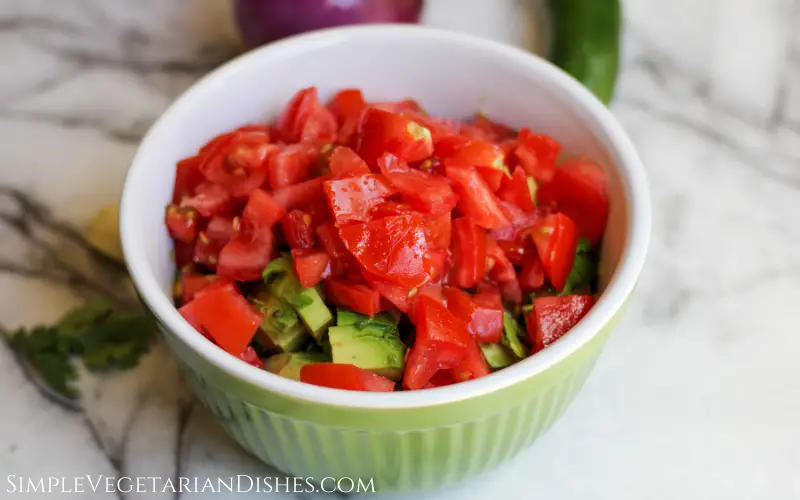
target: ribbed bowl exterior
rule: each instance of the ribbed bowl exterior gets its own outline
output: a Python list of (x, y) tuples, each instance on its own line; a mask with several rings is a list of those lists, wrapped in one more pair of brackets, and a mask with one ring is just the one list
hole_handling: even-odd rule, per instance
[(200, 401), (213, 413), (220, 424), (238, 443), (264, 462), (285, 473), (306, 478), (361, 478), (365, 483), (373, 478), (376, 492), (438, 489), (478, 475), (508, 460), (530, 445), (556, 421), (579, 391), (593, 367), (616, 319), (580, 349), (550, 368), (503, 390), (466, 400), (432, 407), (386, 410), (344, 408), (291, 399), (236, 379), (197, 355), (162, 327), (169, 347), (176, 354), (189, 385)]

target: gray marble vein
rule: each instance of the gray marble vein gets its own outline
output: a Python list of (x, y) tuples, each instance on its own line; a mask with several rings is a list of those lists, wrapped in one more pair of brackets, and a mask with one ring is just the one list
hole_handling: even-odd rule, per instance
[[(612, 110), (630, 133), (647, 167), (653, 196), (652, 250), (627, 316), (611, 340), (581, 396), (546, 436), (503, 468), (452, 489), (412, 498), (677, 499), (800, 499), (800, 363), (800, 307), (800, 229), (796, 217), (800, 203), (800, 0), (625, 0), (624, 53), (619, 91)], [(109, 293), (123, 301), (131, 296), (122, 271), (87, 251), (79, 232), (98, 207), (115, 202), (138, 141), (167, 105), (196, 80), (242, 50), (225, 0), (27, 0), (0, 2), (0, 254), (0, 322), (8, 327), (52, 321), (86, 296)], [(0, 421), (0, 471), (19, 476), (76, 476), (90, 474), (179, 477), (281, 476), (236, 446), (191, 396), (164, 346), (158, 344), (135, 371), (100, 377), (82, 373), (80, 411), (68, 411), (40, 395), (4, 344), (0, 344), (0, 392), (6, 397)], [(428, 0), (425, 22), (541, 50), (545, 36), (531, 24), (528, 0)], [(91, 498), (194, 498), (204, 493), (95, 494)], [(5, 498), (6, 478), (0, 475), (0, 498)]]

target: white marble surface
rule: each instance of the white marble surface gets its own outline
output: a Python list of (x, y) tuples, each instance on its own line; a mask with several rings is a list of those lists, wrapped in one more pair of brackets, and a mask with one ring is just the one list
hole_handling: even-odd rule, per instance
[[(629, 313), (610, 341), (586, 388), (560, 421), (536, 445), (500, 469), (451, 490), (414, 498), (508, 498), (648, 500), (669, 499), (800, 499), (800, 223), (800, 0), (627, 0), (624, 70), (614, 111), (637, 143), (650, 174), (654, 204), (654, 227), (651, 253)], [(20, 266), (36, 270), (38, 253), (10, 227), (15, 204), (6, 188), (13, 186), (47, 205), (57, 217), (81, 226), (97, 207), (116, 200), (126, 168), (143, 133), (164, 108), (194, 80), (240, 50), (224, 0), (4, 0), (0, 8), (0, 319), (10, 326), (51, 320), (79, 299), (69, 287), (17, 275)], [(84, 380), (85, 412), (68, 412), (44, 399), (23, 376), (6, 348), (0, 345), (0, 498), (8, 498), (6, 476), (73, 476), (89, 474), (174, 477), (272, 473), (237, 448), (190, 398), (168, 356), (159, 347), (136, 371), (113, 378)], [(429, 22), (521, 44), (531, 43), (526, 16), (514, 0), (429, 0)], [(132, 493), (125, 498), (174, 496)]]

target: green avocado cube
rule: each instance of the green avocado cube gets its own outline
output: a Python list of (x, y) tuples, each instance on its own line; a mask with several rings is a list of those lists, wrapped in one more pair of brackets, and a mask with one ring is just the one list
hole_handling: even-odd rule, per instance
[(328, 334), (333, 362), (343, 364), (351, 364), (393, 380), (398, 380), (402, 377), (404, 366), (404, 360), (406, 347), (401, 340), (396, 325), (384, 323), (380, 321), (367, 320), (344, 326), (336, 326), (329, 328)]
[(300, 371), (302, 367), (308, 364), (330, 361), (323, 353), (283, 353), (271, 356), (265, 360), (265, 370), (283, 377), (300, 381)]

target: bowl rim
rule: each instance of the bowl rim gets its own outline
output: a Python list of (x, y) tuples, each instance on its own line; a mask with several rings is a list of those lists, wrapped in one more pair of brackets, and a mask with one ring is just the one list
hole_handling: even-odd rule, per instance
[[(645, 170), (628, 135), (606, 106), (572, 77), (548, 61), (520, 48), (472, 35), (423, 26), (386, 24), (329, 28), (288, 38), (240, 55), (201, 78), (174, 101), (152, 126), (138, 147), (125, 180), (120, 206), (120, 233), (125, 261), (135, 287), (147, 306), (165, 327), (198, 355), (233, 377), (261, 388), (287, 397), (324, 405), (364, 409), (388, 410), (443, 405), (477, 397), (511, 386), (533, 377), (565, 359), (591, 340), (622, 308), (635, 285), (644, 263), (650, 236), (650, 198)], [(521, 65), (538, 74), (556, 91), (562, 93), (575, 104), (581, 119), (592, 123), (618, 166), (629, 209), (627, 213), (627, 239), (617, 267), (606, 288), (593, 308), (571, 331), (546, 349), (511, 366), (479, 379), (427, 390), (386, 393), (361, 392), (327, 388), (291, 380), (251, 366), (211, 344), (185, 321), (170, 300), (165, 296), (145, 258), (144, 243), (133, 236), (131, 220), (135, 217), (138, 196), (133, 191), (131, 179), (137, 176), (146, 149), (152, 138), (164, 132), (172, 115), (192, 104), (200, 90), (213, 85), (231, 72), (258, 59), (293, 51), (301, 51), (346, 38), (354, 38), (366, 42), (376, 37), (453, 44), (488, 53), (510, 64)]]

